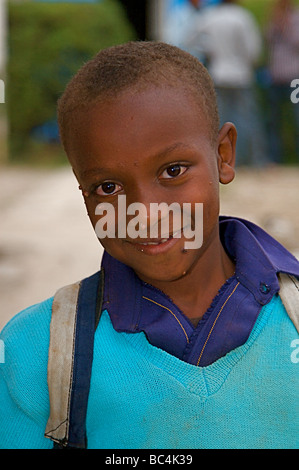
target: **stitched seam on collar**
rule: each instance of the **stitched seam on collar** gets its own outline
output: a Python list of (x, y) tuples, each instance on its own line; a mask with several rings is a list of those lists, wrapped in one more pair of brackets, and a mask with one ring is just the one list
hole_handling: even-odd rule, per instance
[(172, 311), (172, 310), (167, 307), (166, 307), (159, 303), (147, 297), (143, 296), (141, 296), (145, 299), (165, 309), (171, 313), (177, 321), (182, 329), (185, 335), (187, 342), (188, 343), (189, 343), (189, 339), (185, 329), (184, 328), (180, 321), (177, 317)]
[(203, 346), (200, 354), (196, 365), (198, 366), (204, 351), (207, 344), (214, 328), (217, 321), (226, 304), (231, 297), (233, 295), (240, 283), (239, 281), (231, 293), (227, 298), (220, 309), (218, 314), (216, 318), (213, 323), (206, 340)]

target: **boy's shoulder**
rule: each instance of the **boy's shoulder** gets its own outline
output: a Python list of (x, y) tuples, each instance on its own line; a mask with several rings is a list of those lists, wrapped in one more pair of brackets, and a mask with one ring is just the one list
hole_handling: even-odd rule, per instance
[(37, 332), (44, 328), (48, 328), (51, 318), (52, 305), (54, 297), (51, 297), (47, 299), (38, 303), (32, 305), (22, 310), (14, 316), (8, 322), (3, 328), (0, 334), (1, 339), (9, 340), (9, 338), (21, 338), (22, 335), (25, 335), (35, 331), (37, 335)]
[(7, 406), (11, 407), (12, 419), (16, 419), (21, 416), (30, 416), (39, 421), (41, 416), (47, 416), (48, 408), (47, 374), (48, 354), (50, 338), (50, 326), (52, 310), (52, 305), (53, 297), (42, 302), (29, 307), (14, 316), (6, 325), (3, 329), (0, 335), (0, 339), (3, 352), (0, 367), (0, 392), (6, 399)]
[(3, 366), (2, 370), (4, 375), (18, 374), (18, 370), (23, 370), (22, 376), (25, 370), (31, 371), (39, 363), (47, 360), (50, 335), (50, 326), (52, 311), (52, 307), (53, 297), (34, 305), (30, 306), (14, 316), (4, 327), (0, 334), (0, 339), (3, 351)]

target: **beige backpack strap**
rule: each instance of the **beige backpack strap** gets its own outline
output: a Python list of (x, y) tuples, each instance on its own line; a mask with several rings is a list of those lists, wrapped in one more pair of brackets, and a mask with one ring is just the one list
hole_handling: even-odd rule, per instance
[(70, 392), (72, 384), (72, 377), (74, 354), (74, 340), (76, 324), (77, 301), (80, 285), (80, 281), (71, 285), (64, 287), (57, 291), (54, 297), (52, 309), (52, 316), (50, 328), (50, 341), (48, 367), (48, 381), (50, 405), (50, 416), (46, 427), (45, 436), (50, 438), (55, 442), (60, 442), (68, 439), (68, 428), (70, 397)]
[(289, 316), (297, 330), (299, 335), (299, 283), (298, 279), (294, 276), (283, 273), (279, 273), (278, 277), (280, 284), (280, 289), (279, 293), (280, 297)]
[(50, 413), (45, 432), (45, 437), (50, 438), (54, 443), (54, 448), (87, 448), (86, 421), (93, 357), (95, 331), (101, 317), (104, 288), (104, 273), (102, 269), (91, 276), (71, 285), (62, 288), (55, 294), (52, 306), (52, 316), (50, 328), (50, 340), (48, 360), (48, 384), (50, 404)]

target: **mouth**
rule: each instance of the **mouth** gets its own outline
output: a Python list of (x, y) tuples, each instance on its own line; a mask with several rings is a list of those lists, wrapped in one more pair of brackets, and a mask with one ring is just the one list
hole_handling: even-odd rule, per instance
[(152, 241), (148, 241), (136, 243), (141, 245), (143, 245), (141, 246), (158, 245), (166, 242), (170, 239), (174, 237), (170, 237), (168, 238), (163, 238), (159, 240)]
[(152, 255), (162, 254), (172, 248), (175, 244), (179, 242), (181, 230), (176, 233), (171, 235), (167, 238), (154, 239), (150, 239), (141, 241), (134, 241), (130, 240), (130, 241), (126, 240), (125, 242), (132, 246), (135, 249), (145, 254)]

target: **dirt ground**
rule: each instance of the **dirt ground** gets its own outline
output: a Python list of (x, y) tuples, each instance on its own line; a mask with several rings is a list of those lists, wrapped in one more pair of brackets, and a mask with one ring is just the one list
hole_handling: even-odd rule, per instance
[[(88, 219), (78, 186), (70, 169), (41, 170), (13, 167), (0, 167), (0, 203), (1, 217), (0, 240), (0, 330), (13, 315), (30, 305), (52, 296), (59, 287), (76, 281), (94, 272), (99, 268), (102, 250)], [(239, 169), (234, 182), (226, 186), (221, 186), (221, 214), (232, 215), (249, 219), (264, 228), (287, 247), (295, 256), (299, 257), (299, 167), (286, 168), (282, 167), (275, 167), (265, 170)]]

